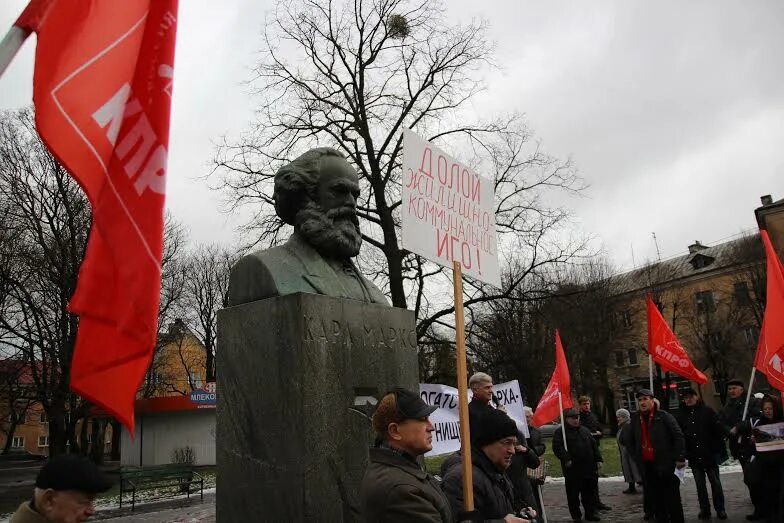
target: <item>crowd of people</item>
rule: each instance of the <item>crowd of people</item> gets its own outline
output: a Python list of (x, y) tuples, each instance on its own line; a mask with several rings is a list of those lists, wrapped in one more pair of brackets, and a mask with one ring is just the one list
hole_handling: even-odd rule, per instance
[[(479, 372), (468, 380), (474, 397), (469, 404), (473, 512), (464, 511), (462, 455), (458, 451), (441, 462), (440, 478), (429, 475), (422, 466), (422, 456), (431, 449), (433, 426), (427, 417), (436, 409), (426, 404), (413, 392), (398, 390), (384, 396), (372, 419), (378, 438), (361, 490), (362, 513), (369, 522), (452, 522), (485, 521), (513, 523), (537, 521), (542, 511), (539, 486), (526, 470), (538, 468), (546, 448), (540, 431), (532, 426), (533, 410), (526, 408), (530, 437), (524, 437), (502, 406), (493, 405), (492, 377)], [(661, 408), (651, 389), (636, 391), (637, 411), (620, 409), (615, 413), (618, 425), (616, 439), (625, 486), (624, 494), (643, 493), (643, 520), (672, 523), (685, 521), (680, 489), (684, 471), (688, 467), (694, 476), (700, 520), (712, 519), (712, 508), (718, 520), (729, 519), (718, 465), (732, 457), (740, 462), (754, 512), (745, 516), (748, 521), (784, 522), (784, 451), (761, 451), (757, 444), (767, 438), (763, 426), (784, 421), (779, 399), (767, 395), (746, 405), (743, 381), (729, 380), (726, 405), (718, 412), (705, 405), (692, 387), (681, 392), (682, 407), (674, 415)], [(578, 398), (579, 409), (563, 410), (564, 423), (553, 432), (552, 451), (562, 464), (567, 505), (573, 521), (602, 521), (601, 512), (611, 510), (599, 497), (598, 480), (604, 461), (599, 443), (604, 433), (587, 396)]]
[(526, 439), (501, 405), (493, 405), (493, 379), (485, 373), (476, 373), (468, 381), (474, 396), (469, 404), (469, 414), (473, 511), (464, 511), (465, 498), (461, 452), (455, 453), (444, 460), (440, 469), (441, 482), (425, 471), (421, 464), (421, 457), (432, 448), (433, 425), (427, 417), (436, 409), (422, 401), (417, 393), (400, 389), (390, 392), (381, 399), (372, 419), (377, 438), (375, 447), (371, 449), (370, 461), (360, 489), (360, 503), (363, 516), (368, 522), (444, 522), (483, 522), (526, 523), (537, 521), (540, 509), (537, 485), (529, 479), (526, 469), (536, 469), (542, 463), (545, 446), (538, 430), (530, 430), (530, 437)]
[[(443, 460), (439, 478), (428, 473), (422, 465), (423, 455), (432, 449), (433, 425), (428, 417), (438, 408), (425, 403), (416, 392), (396, 388), (382, 397), (371, 419), (377, 443), (369, 452), (369, 463), (360, 488), (361, 516), (370, 523), (382, 522), (443, 523), (471, 522), (536, 523), (542, 512), (539, 484), (526, 471), (540, 467), (546, 448), (541, 432), (531, 424), (533, 410), (525, 408), (530, 434), (526, 438), (502, 406), (494, 402), (492, 377), (478, 372), (468, 380), (473, 394), (469, 409), (473, 511), (464, 510), (466, 496), (461, 452), (457, 452)], [(644, 388), (636, 392), (638, 410), (632, 414), (624, 408), (616, 412), (618, 427), (616, 437), (627, 495), (643, 491), (644, 520), (671, 523), (684, 522), (679, 475), (689, 466), (696, 484), (700, 520), (712, 519), (711, 504), (719, 521), (728, 519), (719, 465), (728, 459), (727, 451), (740, 462), (754, 512), (745, 516), (748, 521), (784, 522), (784, 450), (764, 451), (760, 444), (774, 440), (764, 426), (784, 422), (779, 399), (768, 394), (746, 405), (743, 381), (728, 381), (727, 403), (719, 413), (703, 404), (696, 389), (682, 390), (682, 406), (674, 416), (661, 408), (652, 391)], [(598, 481), (604, 461), (599, 443), (604, 433), (587, 396), (578, 398), (579, 409), (569, 408), (563, 411), (564, 424), (553, 432), (552, 451), (562, 464), (567, 505), (573, 521), (601, 521), (600, 512), (611, 509), (599, 498)], [(67, 523), (86, 520), (95, 513), (93, 502), (97, 494), (111, 488), (111, 481), (90, 460), (74, 455), (62, 455), (48, 461), (40, 470), (31, 499), (21, 504), (11, 519), (11, 523)]]

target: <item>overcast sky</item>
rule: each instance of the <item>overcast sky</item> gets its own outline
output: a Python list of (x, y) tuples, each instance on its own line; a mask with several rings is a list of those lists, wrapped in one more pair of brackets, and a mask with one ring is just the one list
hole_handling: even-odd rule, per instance
[[(681, 254), (694, 239), (710, 244), (756, 226), (753, 211), (763, 194), (784, 198), (784, 1), (557, 2), (447, 0), (450, 19), (466, 22), (484, 16), (490, 23), (490, 38), (497, 43), (497, 60), (503, 69), (487, 75), (489, 90), (474, 103), (477, 111), (517, 110), (526, 113), (531, 126), (549, 154), (572, 157), (590, 187), (587, 198), (569, 201), (579, 231), (593, 235), (618, 267), (631, 268), (633, 248), (637, 263), (657, 257), (651, 234), (655, 231), (663, 257)], [(192, 237), (199, 241), (227, 241), (239, 219), (219, 213), (220, 197), (199, 178), (209, 171), (214, 139), (238, 134), (252, 118), (253, 102), (244, 85), (261, 44), (260, 31), (271, 2), (180, 0), (180, 7), (167, 195), (169, 209), (190, 228)], [(32, 38), (0, 81), (0, 109), (18, 108), (31, 103), (34, 42)], [(0, 32), (8, 28), (27, 2), (19, 0), (3, 0), (0, 10)]]

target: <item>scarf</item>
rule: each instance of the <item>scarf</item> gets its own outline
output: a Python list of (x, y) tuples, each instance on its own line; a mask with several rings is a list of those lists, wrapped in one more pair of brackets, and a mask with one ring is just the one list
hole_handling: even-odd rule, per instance
[(644, 462), (653, 462), (655, 458), (655, 454), (650, 435), (650, 429), (654, 414), (653, 409), (648, 416), (647, 422), (645, 419), (645, 415), (641, 413), (640, 417), (641, 431), (641, 436), (642, 458)]

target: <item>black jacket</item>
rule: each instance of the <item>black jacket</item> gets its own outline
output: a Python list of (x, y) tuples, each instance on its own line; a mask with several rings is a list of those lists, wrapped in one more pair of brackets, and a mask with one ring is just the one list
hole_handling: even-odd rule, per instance
[(544, 443), (541, 431), (537, 428), (530, 426), (528, 427), (530, 436), (528, 439), (527, 446), (536, 453), (537, 456), (541, 456), (545, 454), (546, 448), (546, 444)]
[(554, 454), (561, 462), (565, 476), (584, 477), (593, 477), (598, 476), (597, 463), (603, 461), (597, 441), (592, 435), (589, 429), (582, 426), (573, 427), (566, 425), (566, 440), (568, 452), (564, 446), (563, 426), (554, 432), (552, 444)]
[[(475, 510), (481, 513), (485, 522), (501, 523), (506, 515), (514, 512), (513, 505), (513, 494), (511, 482), (505, 473), (500, 472), (480, 449), (472, 446), (472, 474), (474, 502)], [(442, 486), (451, 507), (453, 520), (455, 523), (459, 522), (459, 516), (463, 509), (464, 500), (462, 474), (462, 466), (452, 466), (447, 472), (443, 480)]]
[[(602, 429), (598, 419), (592, 411), (584, 412), (580, 411), (579, 415), (580, 425), (588, 428), (591, 433), (600, 432), (601, 434)], [(602, 439), (602, 434), (593, 437), (597, 439)]]
[[(743, 412), (745, 404), (745, 398), (742, 396), (736, 399), (727, 398), (724, 408), (718, 414), (719, 421), (724, 430), (724, 436), (728, 438), (730, 452), (733, 457), (742, 461), (749, 459), (753, 452), (749, 452), (748, 444), (744, 444), (739, 437), (730, 435), (729, 431), (743, 421)], [(746, 419), (756, 418), (761, 415), (758, 402), (753, 398), (750, 402)]]
[(720, 423), (717, 414), (709, 407), (699, 403), (693, 407), (682, 406), (676, 418), (683, 432), (686, 446), (686, 457), (692, 467), (712, 468), (718, 465), (718, 457), (722, 452), (724, 445), (723, 435), (725, 430)]
[[(686, 452), (684, 435), (675, 418), (667, 412), (656, 409), (653, 413), (653, 419), (650, 424), (650, 433), (651, 443), (654, 450), (654, 461), (656, 469), (659, 474), (673, 474), (676, 461), (684, 461)], [(625, 431), (622, 435), (624, 444), (633, 454), (642, 471), (644, 470), (642, 457), (641, 434), (641, 412), (638, 411), (632, 415), (630, 423), (630, 430)]]
[[(718, 416), (720, 422), (725, 428), (727, 432), (738, 424), (742, 422), (744, 406), (745, 406), (745, 397), (743, 396), (736, 399), (727, 398), (725, 405), (721, 411), (719, 411)], [(751, 399), (746, 419), (760, 416), (760, 412), (758, 403), (755, 399)]]

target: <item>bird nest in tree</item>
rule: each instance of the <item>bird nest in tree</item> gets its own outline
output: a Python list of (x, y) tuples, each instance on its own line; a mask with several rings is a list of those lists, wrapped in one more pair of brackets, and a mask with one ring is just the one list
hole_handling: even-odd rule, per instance
[(394, 14), (389, 16), (387, 23), (387, 29), (388, 35), (392, 38), (399, 38), (401, 39), (409, 35), (410, 29), (407, 21), (404, 15)]

